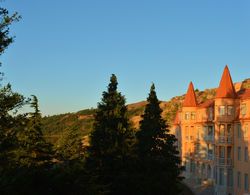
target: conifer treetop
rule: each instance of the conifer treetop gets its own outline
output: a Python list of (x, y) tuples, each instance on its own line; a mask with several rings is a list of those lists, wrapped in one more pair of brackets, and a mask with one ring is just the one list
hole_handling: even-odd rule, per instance
[(117, 90), (118, 82), (117, 83), (117, 78), (114, 73), (113, 75), (112, 73), (110, 80), (110, 82), (108, 88), (108, 92), (113, 92)]

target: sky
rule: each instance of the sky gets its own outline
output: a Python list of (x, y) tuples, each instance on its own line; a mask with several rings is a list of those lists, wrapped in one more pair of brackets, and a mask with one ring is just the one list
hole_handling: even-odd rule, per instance
[(102, 92), (106, 90), (112, 73), (117, 74), (119, 91), (126, 97), (127, 103), (133, 103), (147, 99), (151, 83), (155, 82), (157, 95), (160, 100), (168, 100), (175, 96), (186, 93), (189, 82), (193, 81), (195, 87), (201, 90), (218, 86), (223, 69), (228, 64), (234, 82), (241, 81), (250, 77), (250, 0), (237, 1), (233, 0), (137, 0), (42, 0), (6, 0), (0, 3), (12, 13), (16, 11), (22, 16), (22, 20), (10, 26), (11, 35), (15, 36), (15, 41), (0, 58), (3, 65), (2, 69), (5, 73), (4, 82), (12, 84), (13, 89), (27, 97), (33, 94), (38, 97), (43, 116), (76, 111), (87, 108), (96, 107), (102, 96)]

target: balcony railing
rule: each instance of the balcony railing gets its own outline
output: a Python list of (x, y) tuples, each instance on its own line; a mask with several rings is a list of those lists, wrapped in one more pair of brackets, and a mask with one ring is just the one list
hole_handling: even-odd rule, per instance
[(207, 158), (209, 160), (214, 160), (214, 155), (210, 153), (208, 153)]
[(223, 166), (232, 166), (233, 162), (232, 158), (217, 158), (217, 161), (218, 165)]
[(232, 144), (233, 142), (233, 137), (231, 136), (219, 136), (218, 141), (219, 143), (224, 144)]
[(212, 135), (205, 135), (204, 138), (205, 141), (209, 141), (213, 142), (214, 140), (214, 136)]

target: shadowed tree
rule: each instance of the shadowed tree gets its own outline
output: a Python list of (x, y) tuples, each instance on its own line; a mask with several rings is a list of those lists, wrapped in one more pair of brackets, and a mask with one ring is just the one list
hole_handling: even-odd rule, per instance
[(175, 143), (177, 141), (174, 135), (170, 134), (165, 120), (161, 117), (162, 111), (159, 105), (160, 103), (157, 97), (154, 84), (152, 84), (149, 95), (147, 99), (148, 103), (142, 116), (142, 120), (140, 122), (140, 128), (136, 135), (137, 139), (136, 150), (137, 150), (138, 160), (139, 165), (137, 165), (138, 171), (139, 169), (140, 180), (137, 185), (138, 193), (143, 194), (178, 194), (178, 190), (177, 187), (178, 183), (181, 179), (180, 175), (182, 168), (180, 164), (181, 163)]
[[(25, 104), (27, 103), (24, 97), (21, 95), (12, 91), (10, 84), (9, 84), (0, 89), (0, 164), (2, 168), (3, 166), (9, 164), (9, 163), (11, 159), (10, 151), (14, 148), (17, 142), (16, 136), (17, 130), (17, 129), (24, 125), (26, 115), (24, 114), (18, 114), (18, 110)], [(0, 170), (1, 172), (1, 167)]]
[(120, 183), (117, 183), (125, 170), (127, 160), (130, 153), (131, 144), (133, 136), (133, 133), (130, 127), (129, 120), (127, 116), (127, 108), (125, 104), (125, 99), (117, 89), (118, 82), (116, 76), (113, 74), (110, 79), (110, 82), (108, 86), (108, 90), (103, 93), (102, 101), (98, 104), (98, 108), (95, 117), (94, 127), (90, 137), (90, 145), (88, 149), (87, 165), (87, 169), (90, 169), (95, 175), (91, 177), (99, 178), (96, 180), (98, 186), (105, 186), (105, 191), (103, 188), (102, 190), (110, 194), (114, 193), (119, 187)]
[[(7, 158), (6, 153), (8, 151), (15, 141), (15, 130), (14, 132), (15, 127), (19, 125), (24, 115), (17, 115), (18, 109), (25, 104), (25, 100), (23, 96), (19, 94), (12, 91), (10, 83), (6, 86), (2, 87), (0, 82), (0, 139), (0, 164), (5, 163)], [(0, 56), (2, 55), (9, 45), (13, 42), (13, 38), (9, 34), (9, 28), (12, 23), (19, 20), (20, 16), (16, 13), (10, 16), (7, 9), (0, 7)], [(0, 70), (0, 80), (1, 82), (3, 74)], [(0, 64), (1, 67), (1, 61)]]
[(16, 152), (17, 158), (19, 165), (29, 167), (38, 167), (42, 165), (49, 163), (50, 159), (50, 146), (45, 140), (42, 133), (41, 115), (40, 111), (38, 107), (38, 101), (37, 97), (33, 95), (32, 100), (30, 104), (32, 106), (30, 107), (34, 109), (34, 112), (30, 112), (27, 120), (27, 124), (23, 130), (19, 132), (18, 136), (19, 146), (18, 150)]
[[(18, 21), (21, 17), (17, 14), (19, 13), (14, 13), (13, 15), (9, 15), (9, 13), (7, 9), (0, 7), (0, 57), (11, 43), (12, 43), (14, 38), (13, 37), (9, 35), (9, 27), (13, 22)], [(0, 79), (2, 79), (2, 77), (1, 77), (3, 73), (1, 71), (0, 74)], [(1, 62), (0, 65), (1, 67)]]
[(71, 128), (64, 131), (63, 134), (56, 144), (56, 154), (59, 158), (61, 160), (66, 161), (70, 161), (79, 160), (83, 158), (83, 151), (84, 153), (82, 141), (83, 139), (79, 132), (77, 128)]

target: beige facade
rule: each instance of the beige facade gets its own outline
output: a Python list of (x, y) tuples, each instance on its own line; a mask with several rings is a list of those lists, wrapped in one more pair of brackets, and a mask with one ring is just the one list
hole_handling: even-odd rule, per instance
[(173, 128), (178, 140), (178, 144), (183, 164), (185, 167), (184, 177), (188, 178), (192, 178), (199, 184), (206, 182), (214, 186), (215, 195), (237, 195), (250, 194), (249, 188), (250, 182), (250, 158), (249, 160), (250, 136), (249, 132), (250, 126), (250, 89), (239, 89), (236, 93), (227, 65), (222, 76), (221, 81), (214, 99), (198, 104), (195, 96), (193, 84), (190, 83), (181, 111), (177, 113)]

